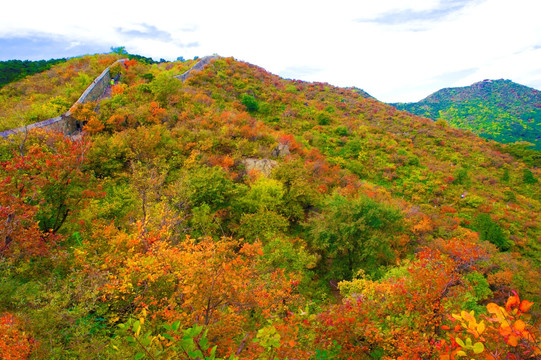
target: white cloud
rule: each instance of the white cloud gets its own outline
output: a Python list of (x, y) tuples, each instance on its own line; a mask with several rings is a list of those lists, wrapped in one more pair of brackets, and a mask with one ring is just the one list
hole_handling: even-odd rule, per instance
[(156, 58), (176, 59), (179, 55), (187, 58), (215, 53), (238, 58), (263, 67), (274, 73), (305, 80), (327, 82), (341, 86), (358, 86), (382, 101), (416, 101), (443, 87), (465, 85), (487, 78), (507, 78), (532, 86), (541, 83), (541, 52), (534, 46), (541, 46), (541, 23), (536, 19), (541, 9), (541, 3), (529, 0), (459, 0), (451, 2), (444, 0), (391, 0), (372, 2), (348, 0), (339, 1), (259, 1), (237, 0), (227, 1), (209, 0), (204, 2), (155, 0), (151, 3), (121, 2), (98, 0), (75, 9), (72, 1), (44, 1), (26, 0), (24, 13), (13, 1), (4, 4), (0, 24), (0, 37), (47, 35), (56, 35), (67, 39), (67, 46), (72, 43), (126, 46), (129, 51)]

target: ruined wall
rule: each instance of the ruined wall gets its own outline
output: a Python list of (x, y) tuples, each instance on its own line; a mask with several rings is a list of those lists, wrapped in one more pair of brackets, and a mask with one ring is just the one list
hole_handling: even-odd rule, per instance
[[(74, 106), (78, 103), (84, 103), (94, 101), (98, 99), (104, 92), (109, 85), (111, 80), (110, 73), (110, 67), (108, 67), (90, 84), (77, 101)], [(123, 59), (117, 61), (110, 66), (112, 66), (118, 63), (123, 63), (127, 59)]]
[[(71, 110), (79, 103), (84, 103), (98, 100), (104, 93), (109, 85), (111, 80), (110, 73), (110, 67), (118, 63), (123, 63), (129, 59), (120, 59), (104, 70), (87, 88), (69, 111), (55, 118), (49, 119), (23, 127), (0, 132), (0, 136), (5, 137), (28, 130), (35, 128), (42, 127), (53, 130), (62, 132), (68, 135), (80, 130), (80, 125), (76, 120), (71, 117)], [(192, 71), (199, 71), (213, 60), (219, 58), (219, 56), (207, 56), (200, 59), (194, 66), (184, 73), (175, 77), (183, 81), (187, 79)]]
[[(68, 135), (80, 129), (78, 124), (71, 116), (71, 110), (59, 116), (36, 123), (27, 126), (0, 132), (0, 136), (5, 137), (28, 130), (45, 127), (52, 130), (61, 132)], [(110, 67), (108, 67), (91, 83), (72, 107), (76, 106), (79, 103), (84, 103), (97, 100), (105, 91), (109, 85), (111, 80), (110, 73)], [(110, 65), (112, 66), (116, 64), (125, 62), (128, 59), (121, 59)]]
[(211, 56), (206, 56), (202, 58), (193, 66), (187, 71), (184, 73), (180, 75), (174, 76), (175, 78), (179, 79), (184, 82), (190, 75), (192, 71), (199, 71), (201, 70), (208, 64), (213, 60), (219, 58), (219, 56), (215, 55)]

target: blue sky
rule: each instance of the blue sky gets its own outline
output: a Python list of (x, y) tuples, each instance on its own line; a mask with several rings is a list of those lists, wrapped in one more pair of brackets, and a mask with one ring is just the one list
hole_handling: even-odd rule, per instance
[(538, 19), (541, 9), (541, 0), (406, 0), (290, 1), (208, 0), (204, 2), (159, 0), (122, 2), (98, 0), (78, 5), (72, 1), (58, 0), (41, 1), (25, 0), (23, 12), (20, 3), (10, 2), (3, 4), (0, 25), (0, 60), (17, 59), (45, 59), (108, 52), (112, 46), (125, 46), (129, 52), (160, 59), (173, 60), (180, 56), (190, 58), (217, 53), (255, 64), (283, 77), (324, 82), (339, 86), (355, 86), (363, 89), (380, 100), (388, 102), (418, 101), (442, 87), (464, 86), (485, 79), (509, 79), (541, 90), (541, 23)]

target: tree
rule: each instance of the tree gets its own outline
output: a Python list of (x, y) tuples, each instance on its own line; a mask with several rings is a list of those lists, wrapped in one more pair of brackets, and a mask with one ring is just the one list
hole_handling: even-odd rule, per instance
[[(208, 337), (218, 347), (218, 351), (232, 351), (254, 324), (286, 314), (297, 306), (299, 298), (295, 290), (299, 280), (295, 273), (286, 274), (282, 269), (269, 269), (265, 265), (261, 243), (248, 244), (227, 238), (216, 240), (207, 237), (197, 240), (188, 237), (175, 247), (162, 240), (154, 241), (149, 251), (133, 253), (123, 259), (118, 259), (120, 254), (115, 252), (105, 255), (103, 268), (109, 271), (109, 283), (103, 287), (103, 297), (117, 313), (128, 307), (132, 307), (137, 312), (144, 310), (152, 313), (154, 317), (168, 323), (179, 320), (182, 329), (201, 324), (208, 332)], [(131, 241), (128, 237), (124, 241)]]
[(485, 213), (479, 213), (475, 221), (474, 225), (478, 232), (481, 240), (485, 240), (490, 242), (497, 246), (500, 250), (505, 251), (511, 249), (512, 243), (507, 238), (504, 234), (502, 229), (497, 223), (493, 221), (489, 214)]
[(329, 264), (328, 274), (336, 279), (351, 279), (358, 270), (363, 269), (372, 274), (376, 274), (379, 266), (391, 263), (396, 258), (393, 249), (393, 239), (402, 227), (402, 216), (399, 211), (388, 206), (377, 202), (363, 195), (353, 198), (347, 198), (336, 193), (323, 202), (321, 213), (314, 216), (309, 220), (308, 229), (311, 244), (323, 257), (323, 267)]
[(199, 167), (190, 172), (189, 179), (189, 186), (191, 193), (191, 201), (194, 206), (200, 206), (205, 203), (209, 205), (213, 211), (215, 211), (228, 205), (233, 196), (236, 187), (234, 183), (228, 178), (227, 174), (223, 168), (219, 166), (215, 166), (213, 167)]
[(128, 55), (128, 53), (125, 47), (126, 46), (119, 46), (117, 47), (111, 47), (111, 51), (116, 54), (121, 55)]
[(255, 98), (256, 97), (247, 94), (243, 94), (242, 99), (242, 103), (250, 113), (257, 112), (259, 109), (259, 104)]
[(526, 184), (534, 184), (538, 182), (538, 181), (534, 176), (530, 169), (526, 168), (523, 171), (523, 182)]
[(4, 250), (8, 248), (18, 248), (27, 251), (39, 253), (55, 241), (55, 234), (60, 230), (70, 216), (74, 215), (80, 210), (87, 199), (97, 197), (101, 195), (98, 191), (86, 189), (92, 184), (92, 178), (83, 171), (83, 164), (89, 144), (83, 139), (79, 141), (72, 141), (59, 134), (50, 132), (36, 131), (31, 133), (27, 141), (27, 154), (15, 153), (11, 159), (1, 164), (0, 198), (2, 199), (0, 210), (7, 220), (0, 225), (4, 242)]

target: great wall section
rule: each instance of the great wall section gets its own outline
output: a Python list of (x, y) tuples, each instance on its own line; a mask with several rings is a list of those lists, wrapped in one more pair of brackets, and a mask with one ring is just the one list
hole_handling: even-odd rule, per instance
[[(25, 126), (0, 132), (0, 137), (7, 137), (19, 133), (23, 133), (32, 129), (39, 128), (46, 128), (55, 131), (61, 132), (67, 135), (71, 135), (81, 130), (81, 125), (72, 116), (71, 110), (78, 104), (84, 104), (84, 103), (97, 100), (104, 95), (110, 85), (111, 80), (110, 71), (111, 67), (118, 63), (122, 64), (129, 59), (120, 59), (105, 69), (87, 88), (80, 97), (73, 105), (69, 111), (59, 116)], [(202, 58), (188, 70), (184, 73), (175, 77), (183, 81), (188, 78), (192, 71), (200, 71), (213, 60), (219, 57), (218, 56), (207, 56)]]

